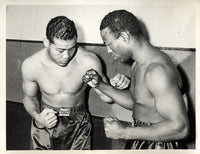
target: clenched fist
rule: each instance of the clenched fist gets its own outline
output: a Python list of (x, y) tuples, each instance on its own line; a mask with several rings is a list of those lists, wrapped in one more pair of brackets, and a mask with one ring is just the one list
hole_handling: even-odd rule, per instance
[(117, 74), (115, 77), (110, 80), (111, 85), (117, 88), (118, 89), (125, 89), (129, 87), (130, 83), (130, 79), (124, 75), (122, 74)]
[(124, 135), (123, 133), (124, 127), (117, 118), (113, 118), (109, 117), (110, 118), (104, 118), (104, 128), (106, 136), (106, 137), (114, 139), (122, 139)]
[(42, 125), (44, 127), (50, 128), (54, 127), (57, 123), (57, 118), (56, 114), (57, 112), (52, 109), (49, 109), (45, 108), (39, 115), (37, 119), (37, 126), (39, 122), (40, 127)]
[(102, 80), (102, 78), (96, 70), (92, 69), (89, 70), (83, 75), (82, 80), (88, 84), (89, 86), (93, 87), (97, 87)]

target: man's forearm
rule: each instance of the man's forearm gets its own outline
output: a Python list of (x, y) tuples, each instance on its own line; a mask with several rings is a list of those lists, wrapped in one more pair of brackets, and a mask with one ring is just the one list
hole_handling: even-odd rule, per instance
[(38, 119), (38, 116), (40, 112), (40, 106), (39, 102), (37, 98), (33, 97), (29, 98), (31, 97), (24, 97), (23, 102), (24, 106), (27, 111), (32, 117), (33, 118), (36, 120)]
[(109, 103), (113, 102), (113, 100), (108, 96), (98, 89), (94, 88), (94, 89), (96, 92), (104, 102)]
[(188, 134), (189, 127), (187, 124), (183, 124), (179, 126), (178, 126), (169, 120), (164, 121), (159, 123), (153, 124), (151, 126), (147, 127), (126, 127), (123, 129), (122, 136), (121, 138), (126, 139), (136, 139), (156, 141), (168, 141), (179, 140), (185, 138)]
[(129, 90), (119, 90), (115, 88), (110, 85), (106, 84), (105, 82), (101, 82), (98, 87), (95, 88), (101, 91), (111, 98), (112, 100), (123, 107), (127, 109), (132, 109), (134, 104), (134, 99), (133, 99)]

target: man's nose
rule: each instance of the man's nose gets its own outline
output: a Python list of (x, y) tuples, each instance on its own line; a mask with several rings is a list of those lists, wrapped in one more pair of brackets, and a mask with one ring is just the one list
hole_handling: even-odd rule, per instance
[(63, 53), (63, 58), (67, 59), (68, 57), (69, 59), (69, 54), (67, 50)]
[(107, 51), (108, 53), (112, 53), (112, 49), (109, 49), (111, 48), (107, 46)]

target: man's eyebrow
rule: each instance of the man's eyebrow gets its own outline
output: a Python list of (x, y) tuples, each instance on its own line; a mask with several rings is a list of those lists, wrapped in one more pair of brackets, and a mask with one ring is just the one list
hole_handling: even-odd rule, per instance
[[(58, 47), (56, 46), (57, 49), (62, 50), (66, 50), (66, 48)], [(75, 45), (68, 49), (68, 50), (73, 48), (77, 46), (77, 44), (75, 44)]]
[(77, 45), (78, 44), (73, 44), (75, 45), (68, 49), (70, 49), (75, 48)]
[(62, 51), (66, 50), (66, 49), (58, 47), (56, 47), (56, 50), (58, 50)]
[(61, 50), (66, 48), (55, 47), (58, 49), (62, 49)]

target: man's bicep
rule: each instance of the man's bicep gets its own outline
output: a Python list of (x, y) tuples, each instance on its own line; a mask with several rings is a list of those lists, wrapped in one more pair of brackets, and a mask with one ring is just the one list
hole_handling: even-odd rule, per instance
[(22, 71), (23, 85), (22, 85), (23, 87), (24, 95), (30, 97), (35, 97), (37, 95), (38, 87), (37, 83), (35, 81), (35, 77), (34, 73), (35, 71), (34, 67), (32, 67), (33, 65), (31, 64), (29, 60), (25, 60), (22, 65)]
[(37, 83), (33, 81), (29, 81), (25, 80), (27, 81), (23, 81), (23, 87), (24, 95), (28, 97), (36, 97), (37, 96), (38, 88)]
[(185, 116), (185, 108), (183, 99), (179, 88), (176, 82), (176, 81), (171, 74), (168, 74), (168, 72), (166, 72), (165, 68), (159, 66), (159, 67), (152, 71), (151, 74), (148, 74), (147, 79), (148, 77), (147, 82), (148, 88), (153, 96), (155, 101), (155, 106), (157, 110), (163, 117), (167, 119), (176, 120), (180, 118)]
[(102, 78), (103, 81), (107, 83), (108, 83), (108, 79), (106, 77), (103, 73), (103, 68), (101, 63), (99, 59), (95, 59), (97, 60), (92, 62), (94, 63), (91, 65), (93, 69), (97, 71)]
[(155, 93), (157, 92), (152, 93), (155, 99), (155, 105), (156, 109), (159, 113), (161, 115), (166, 119), (170, 120), (175, 121), (179, 120), (185, 117), (186, 111), (184, 104), (184, 102), (181, 94), (179, 90), (175, 87), (171, 87), (168, 89), (166, 88), (164, 92), (164, 90), (161, 92)]

